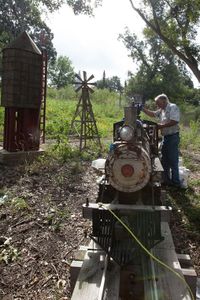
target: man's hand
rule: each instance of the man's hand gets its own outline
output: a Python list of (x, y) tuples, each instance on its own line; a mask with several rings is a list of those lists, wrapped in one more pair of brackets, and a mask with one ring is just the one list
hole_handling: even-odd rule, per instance
[(155, 112), (150, 110), (145, 107), (144, 106), (142, 111), (144, 112), (144, 113), (150, 117), (155, 117)]
[(140, 114), (140, 113), (143, 109), (143, 104), (138, 104), (137, 107), (138, 114)]
[(161, 129), (165, 127), (165, 125), (160, 123), (158, 123), (157, 126), (158, 129)]
[(179, 122), (173, 120), (169, 120), (167, 123), (163, 124), (159, 123), (157, 125), (159, 130), (160, 129), (167, 127), (170, 127), (175, 125)]

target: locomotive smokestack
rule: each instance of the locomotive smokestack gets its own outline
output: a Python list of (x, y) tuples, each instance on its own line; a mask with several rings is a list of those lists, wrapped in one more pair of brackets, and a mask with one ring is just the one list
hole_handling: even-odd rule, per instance
[(130, 107), (124, 107), (124, 113), (125, 121), (125, 125), (129, 125), (130, 126), (135, 127), (137, 115), (137, 111), (136, 107), (132, 106), (128, 106)]

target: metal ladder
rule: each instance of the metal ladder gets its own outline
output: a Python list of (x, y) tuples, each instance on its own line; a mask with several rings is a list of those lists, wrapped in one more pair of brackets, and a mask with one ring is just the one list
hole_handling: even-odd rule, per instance
[(47, 54), (46, 50), (42, 50), (42, 82), (41, 99), (41, 103), (40, 120), (40, 137), (41, 143), (45, 143), (45, 135), (46, 117), (46, 98), (47, 80)]

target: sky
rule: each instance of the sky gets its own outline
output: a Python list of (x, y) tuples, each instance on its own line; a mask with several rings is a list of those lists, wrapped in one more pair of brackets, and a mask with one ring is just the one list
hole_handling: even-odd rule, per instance
[(118, 76), (123, 84), (127, 77), (128, 71), (135, 72), (136, 70), (136, 66), (128, 55), (128, 51), (122, 42), (117, 40), (120, 33), (123, 34), (126, 26), (137, 34), (141, 34), (144, 23), (136, 14), (132, 8), (128, 0), (103, 0), (103, 7), (98, 7), (95, 11), (95, 17), (90, 17), (82, 15), (76, 16), (73, 13), (72, 9), (66, 5), (61, 8), (58, 12), (51, 14), (47, 22), (54, 35), (53, 43), (58, 55), (65, 55), (71, 60), (74, 67), (75, 72), (80, 73), (78, 72), (86, 71), (89, 77), (92, 73), (96, 80), (102, 79), (103, 73), (105, 69), (106, 77)]
[[(124, 34), (126, 25), (129, 28), (130, 32), (133, 32), (142, 38), (142, 31), (145, 25), (141, 18), (136, 13), (132, 8), (129, 0), (104, 0), (102, 7), (98, 7), (95, 11), (95, 17), (84, 16), (84, 15), (75, 16), (72, 10), (69, 6), (65, 5), (60, 8), (60, 10), (50, 15), (47, 21), (48, 26), (50, 27), (54, 35), (53, 43), (58, 55), (63, 55), (69, 57), (76, 73), (87, 71), (88, 78), (92, 73), (94, 76), (94, 80), (102, 79), (104, 70), (105, 69), (106, 77), (119, 76), (123, 85), (128, 76), (128, 71), (135, 73), (137, 69), (137, 65), (133, 63), (132, 59), (128, 56), (129, 54), (122, 41), (118, 41), (119, 34)], [(195, 87), (199, 87), (199, 84), (193, 75), (192, 77)]]

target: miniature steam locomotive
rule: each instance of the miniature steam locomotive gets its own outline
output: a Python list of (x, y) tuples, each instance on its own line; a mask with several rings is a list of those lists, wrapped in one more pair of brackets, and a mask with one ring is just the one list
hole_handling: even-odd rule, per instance
[(155, 209), (156, 205), (161, 205), (160, 198), (160, 183), (162, 168), (158, 156), (158, 134), (157, 125), (152, 122), (139, 120), (138, 116), (139, 114), (137, 105), (124, 108), (124, 120), (114, 124), (113, 131), (113, 143), (105, 163), (105, 174), (99, 183), (99, 193), (97, 199), (97, 207), (89, 206), (92, 210), (92, 217), (93, 229), (91, 238), (105, 250), (120, 266), (134, 263), (134, 260), (139, 258), (141, 254), (138, 246), (127, 233), (123, 227), (113, 216), (110, 212), (98, 206), (99, 202), (107, 205), (116, 212), (117, 216), (121, 219), (134, 231), (145, 246), (150, 249), (157, 243), (162, 240), (160, 222), (161, 224), (161, 214), (159, 209)]
[[(170, 263), (173, 275), (175, 266), (179, 265), (178, 259), (174, 250), (173, 242), (168, 224), (169, 219), (170, 207), (163, 203), (163, 192), (161, 188), (161, 182), (163, 170), (158, 156), (158, 132), (156, 123), (139, 120), (139, 106), (133, 105), (124, 109), (124, 120), (114, 124), (113, 131), (113, 142), (105, 162), (104, 174), (98, 182), (99, 186), (99, 192), (95, 203), (86, 201), (83, 207), (83, 217), (92, 220), (92, 227), (90, 236), (91, 240), (78, 278), (72, 300), (82, 299), (97, 300), (152, 300), (161, 299), (166, 300), (171, 299), (175, 300), (190, 299), (185, 284), (180, 282), (180, 275), (176, 276), (171, 279), (169, 275), (163, 276), (163, 262)], [(165, 265), (168, 272), (169, 267)], [(167, 294), (165, 290), (167, 286)]]
[(99, 190), (99, 196), (97, 202), (110, 203), (115, 199), (118, 203), (129, 204), (133, 204), (138, 202), (145, 204), (154, 204), (158, 200), (160, 196), (159, 194), (162, 168), (158, 156), (158, 131), (156, 123), (149, 121), (141, 121), (139, 117), (139, 105), (132, 106), (124, 108), (124, 120), (113, 124), (113, 143), (105, 163), (105, 176), (102, 180)]

